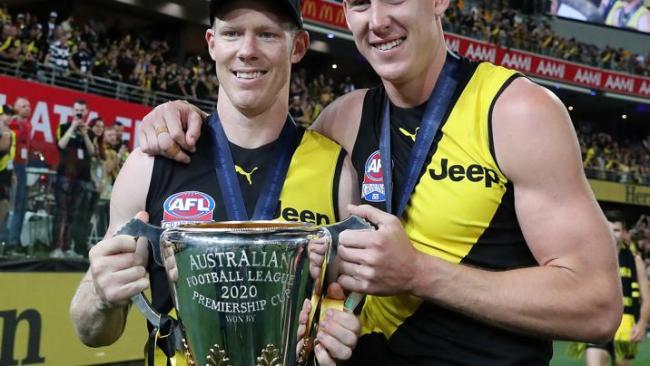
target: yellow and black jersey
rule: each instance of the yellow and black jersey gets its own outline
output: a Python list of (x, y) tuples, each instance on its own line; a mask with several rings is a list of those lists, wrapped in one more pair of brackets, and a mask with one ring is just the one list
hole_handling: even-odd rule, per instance
[(633, 243), (623, 243), (625, 244), (620, 244), (618, 257), (619, 265), (619, 273), (621, 280), (623, 296), (624, 314), (633, 317), (635, 323), (637, 321), (640, 315), (640, 302), (641, 302), (635, 257), (638, 253), (638, 251)]
[(610, 348), (610, 352), (613, 352), (617, 360), (621, 360), (626, 359), (630, 360), (634, 359), (638, 350), (638, 344), (630, 339), (633, 329), (640, 317), (641, 295), (638, 281), (635, 257), (638, 253), (637, 249), (633, 243), (619, 243), (619, 251), (618, 255), (619, 269), (619, 275), (621, 279), (622, 290), (623, 314), (619, 325), (612, 341), (607, 344)]
[(6, 171), (9, 167), (10, 163), (14, 160), (16, 148), (16, 137), (15, 132), (10, 130), (8, 131), (10, 138), (10, 144), (8, 150), (0, 153), (0, 172)]
[[(191, 156), (191, 164), (184, 164), (160, 157), (155, 158), (151, 182), (146, 202), (146, 208), (152, 224), (162, 226), (175, 222), (227, 221), (227, 215), (216, 173), (211, 150), (212, 136), (205, 128), (202, 135), (207, 137), (198, 140), (196, 153)], [(299, 144), (292, 157), (277, 207), (276, 219), (286, 221), (297, 221), (322, 225), (338, 222), (338, 186), (345, 153), (340, 146), (315, 132), (299, 128), (297, 137)], [(230, 147), (239, 183), (249, 217), (253, 214), (258, 197), (264, 187), (266, 173), (275, 164), (273, 151), (277, 141), (255, 149), (245, 149), (231, 143)], [(167, 315), (173, 308), (164, 268), (154, 263), (150, 255), (148, 268), (151, 282), (152, 304), (157, 311)], [(164, 359), (161, 353), (156, 356), (157, 361)]]
[(8, 150), (0, 152), (0, 200), (8, 200), (10, 197), (10, 193), (12, 182), (13, 171), (11, 168), (11, 164), (14, 160), (16, 147), (16, 136), (13, 131), (9, 130), (8, 132), (10, 139), (10, 144)]
[[(457, 77), (459, 81), (451, 104), (436, 136), (402, 219), (405, 230), (414, 246), (422, 252), (451, 262), (497, 271), (538, 265), (526, 243), (516, 218), (513, 185), (501, 171), (495, 157), (491, 127), (491, 115), (496, 100), (506, 87), (521, 74), (487, 63), (474, 63), (462, 58)], [(351, 365), (547, 365), (552, 355), (551, 342), (524, 336), (496, 328), (415, 297), (405, 296), (368, 297), (361, 313), (362, 335)], [(381, 120), (385, 90), (381, 87), (369, 90), (365, 97), (359, 132), (351, 158), (359, 176), (363, 202), (382, 209), (386, 207), (381, 195), (383, 187), (377, 183), (383, 175), (378, 157), (381, 132)], [(410, 154), (426, 104), (420, 107), (405, 109), (391, 106), (391, 138), (393, 169), (393, 192), (400, 192), (405, 183)]]

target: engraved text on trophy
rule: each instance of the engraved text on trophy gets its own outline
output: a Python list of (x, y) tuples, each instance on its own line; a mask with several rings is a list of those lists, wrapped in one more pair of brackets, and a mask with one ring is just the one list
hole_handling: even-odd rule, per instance
[[(250, 251), (242, 250), (237, 252), (231, 251), (208, 251), (203, 253), (193, 254), (189, 256), (190, 271), (179, 286), (186, 286), (192, 292), (191, 299), (205, 308), (225, 314), (225, 320), (230, 323), (255, 322), (256, 313), (264, 311), (268, 306), (276, 307), (283, 304), (290, 296), (295, 277), (286, 270), (291, 267), (291, 254), (274, 251)], [(267, 294), (260, 294), (260, 288), (269, 288), (268, 284), (282, 285), (277, 293)], [(201, 291), (204, 286), (211, 286), (210, 291)], [(209, 295), (210, 293), (215, 294), (216, 299)]]

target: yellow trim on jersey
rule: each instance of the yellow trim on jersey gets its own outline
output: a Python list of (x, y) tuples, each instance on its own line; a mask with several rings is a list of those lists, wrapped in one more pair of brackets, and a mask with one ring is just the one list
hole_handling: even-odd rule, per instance
[[(442, 129), (442, 136), (430, 163), (415, 189), (404, 215), (404, 228), (415, 248), (420, 251), (453, 263), (459, 263), (469, 252), (489, 226), (505, 194), (507, 179), (499, 169), (490, 152), (490, 134), (489, 126), (491, 105), (504, 85), (517, 72), (483, 62), (477, 68), (456, 103)], [(422, 300), (412, 296), (400, 296), (380, 297), (368, 296), (361, 314), (362, 334), (381, 332), (388, 338), (420, 307)]]
[(0, 157), (0, 171), (2, 171), (6, 170), (10, 162), (14, 160), (16, 147), (16, 136), (14, 131), (9, 131), (10, 133), (10, 137), (11, 141), (10, 144), (9, 151), (3, 155), (1, 159)]
[(286, 221), (298, 221), (312, 223), (319, 225), (335, 223), (337, 202), (333, 200), (334, 186), (339, 184), (335, 180), (337, 163), (341, 152), (341, 147), (332, 141), (314, 131), (306, 130), (302, 139), (292, 158), (280, 198), (281, 202), (281, 215), (279, 219)]
[(621, 278), (631, 278), (632, 276), (632, 272), (630, 268), (624, 267), (620, 267), (619, 270), (619, 274)]

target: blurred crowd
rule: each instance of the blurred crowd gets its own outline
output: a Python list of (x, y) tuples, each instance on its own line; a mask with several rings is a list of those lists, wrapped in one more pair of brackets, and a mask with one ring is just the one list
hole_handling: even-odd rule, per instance
[[(156, 92), (179, 96), (186, 99), (216, 101), (219, 83), (211, 62), (200, 56), (188, 56), (183, 63), (174, 62), (169, 46), (164, 36), (145, 31), (136, 32), (137, 36), (116, 32), (97, 19), (81, 20), (71, 16), (63, 18), (55, 11), (50, 12), (48, 19), (40, 19), (28, 12), (12, 14), (0, 5), (0, 61), (15, 64), (28, 75), (37, 74), (39, 64), (61, 75), (77, 74), (83, 79), (103, 78), (126, 83), (141, 88), (144, 94)], [(650, 75), (650, 55), (639, 55), (623, 49), (614, 47), (600, 48), (594, 45), (561, 37), (552, 30), (543, 16), (529, 16), (507, 6), (507, 0), (483, 0), (466, 7), (464, 1), (454, 1), (444, 19), (445, 30), (503, 46), (520, 49), (599, 67), (643, 75)], [(327, 102), (321, 99), (321, 95), (312, 95), (312, 99), (316, 104)], [(339, 92), (339, 87), (329, 86), (334, 94)], [(315, 105), (310, 108), (317, 111), (319, 106)], [(150, 99), (144, 98), (142, 103), (148, 103)]]
[[(27, 183), (30, 163), (36, 152), (30, 150), (31, 112), (30, 100), (18, 98), (10, 105), (0, 106), (0, 243), (0, 254), (23, 254), (26, 250), (22, 242), (28, 230), (23, 230), (23, 223), (49, 216), (47, 233), (31, 233), (30, 242), (34, 242), (34, 236), (43, 239), (44, 251), (52, 256), (76, 258), (87, 256), (88, 244), (96, 242), (107, 226), (109, 200), (113, 182), (128, 154), (128, 144), (122, 141), (123, 127), (117, 123), (99, 118), (88, 120), (86, 103), (74, 103), (75, 117), (58, 127), (56, 140), (61, 158), (59, 164), (53, 177), (40, 175), (35, 182)], [(54, 72), (87, 80), (103, 78), (130, 84), (152, 92), (166, 92), (187, 99), (216, 101), (219, 85), (212, 63), (198, 56), (191, 56), (182, 64), (173, 62), (166, 40), (144, 32), (135, 37), (129, 34), (119, 35), (98, 20), (80, 21), (71, 16), (61, 20), (57, 12), (51, 12), (47, 20), (40, 20), (31, 13), (11, 14), (0, 6), (0, 60), (16, 65), (27, 74), (36, 75), (43, 64)], [(445, 28), (454, 32), (504, 46), (528, 50), (556, 57), (618, 70), (646, 74), (650, 69), (650, 57), (642, 57), (620, 49), (607, 48), (603, 49), (556, 36), (543, 19), (528, 17), (512, 9), (498, 7), (504, 3), (487, 1), (466, 8), (461, 1), (454, 3), (447, 13)], [(625, 183), (650, 185), (650, 136), (641, 141), (617, 141), (607, 133), (578, 132), (585, 169), (589, 177)], [(309, 126), (326, 106), (339, 96), (352, 91), (360, 86), (352, 77), (337, 73), (316, 73), (299, 65), (292, 73), (290, 87), (290, 113), (302, 126)], [(27, 198), (37, 196), (39, 192), (52, 197), (50, 207)], [(643, 232), (648, 238), (648, 218), (642, 218), (646, 226)], [(640, 242), (650, 253), (650, 242)], [(70, 222), (84, 222), (71, 227)], [(43, 209), (48, 215), (37, 215)]]
[(31, 143), (31, 123), (32, 107), (28, 98), (18, 97), (11, 105), (0, 105), (0, 255), (23, 255), (38, 249), (41, 255), (48, 255), (54, 258), (87, 258), (89, 246), (99, 240), (108, 227), (109, 201), (114, 181), (129, 154), (128, 142), (123, 140), (124, 128), (119, 122), (113, 122), (109, 127), (101, 117), (90, 118), (87, 102), (78, 99), (72, 107), (73, 115), (66, 121), (58, 126), (56, 133), (56, 142), (59, 158), (58, 167), (45, 167)]
[(301, 68), (292, 73), (290, 88), (290, 113), (296, 122), (304, 126), (310, 126), (326, 106), (340, 96), (355, 90), (356, 86), (350, 76), (345, 76), (343, 80), (335, 80), (331, 75), (320, 74), (313, 78), (307, 78), (307, 69)]
[(81, 21), (71, 16), (60, 20), (58, 12), (52, 11), (44, 21), (29, 13), (10, 14), (6, 8), (0, 7), (0, 61), (16, 64), (27, 75), (37, 74), (39, 63), (60, 75), (74, 75), (91, 81), (96, 77), (127, 83), (142, 88), (144, 93), (157, 91), (177, 95), (186, 99), (205, 100), (217, 100), (218, 82), (212, 64), (197, 56), (190, 56), (181, 64), (171, 61), (168, 56), (169, 47), (165, 39), (152, 36), (150, 32), (139, 32), (137, 37), (127, 34), (120, 36), (114, 36), (114, 30), (110, 30), (100, 21), (96, 19)]
[(509, 7), (507, 0), (483, 0), (475, 2), (472, 6), (465, 6), (463, 1), (454, 1), (443, 20), (445, 29), (454, 33), (499, 45), (503, 47), (530, 51), (536, 53), (592, 66), (646, 76), (650, 76), (650, 53), (646, 55), (637, 54), (619, 47), (601, 47), (571, 38), (562, 37), (554, 32), (549, 25), (546, 16), (539, 15), (531, 16)]
[(584, 167), (588, 177), (591, 178), (633, 184), (650, 185), (650, 136), (640, 141), (617, 141), (610, 135), (606, 133), (583, 133), (579, 131), (578, 135), (582, 153)]

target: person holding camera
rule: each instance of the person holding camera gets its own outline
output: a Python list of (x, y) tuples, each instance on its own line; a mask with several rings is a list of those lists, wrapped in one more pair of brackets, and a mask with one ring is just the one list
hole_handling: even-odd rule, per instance
[[(57, 130), (57, 146), (59, 150), (60, 156), (55, 187), (56, 210), (54, 216), (53, 241), (54, 249), (50, 256), (54, 258), (79, 258), (87, 254), (85, 232), (85, 224), (81, 224), (86, 210), (83, 203), (89, 201), (83, 198), (92, 191), (90, 172), (91, 158), (95, 152), (94, 146), (89, 135), (89, 129), (87, 121), (88, 111), (87, 102), (78, 99), (73, 106), (73, 116), (68, 122), (60, 124)], [(74, 241), (74, 246), (71, 246), (71, 237)], [(71, 225), (74, 221), (76, 225)]]

